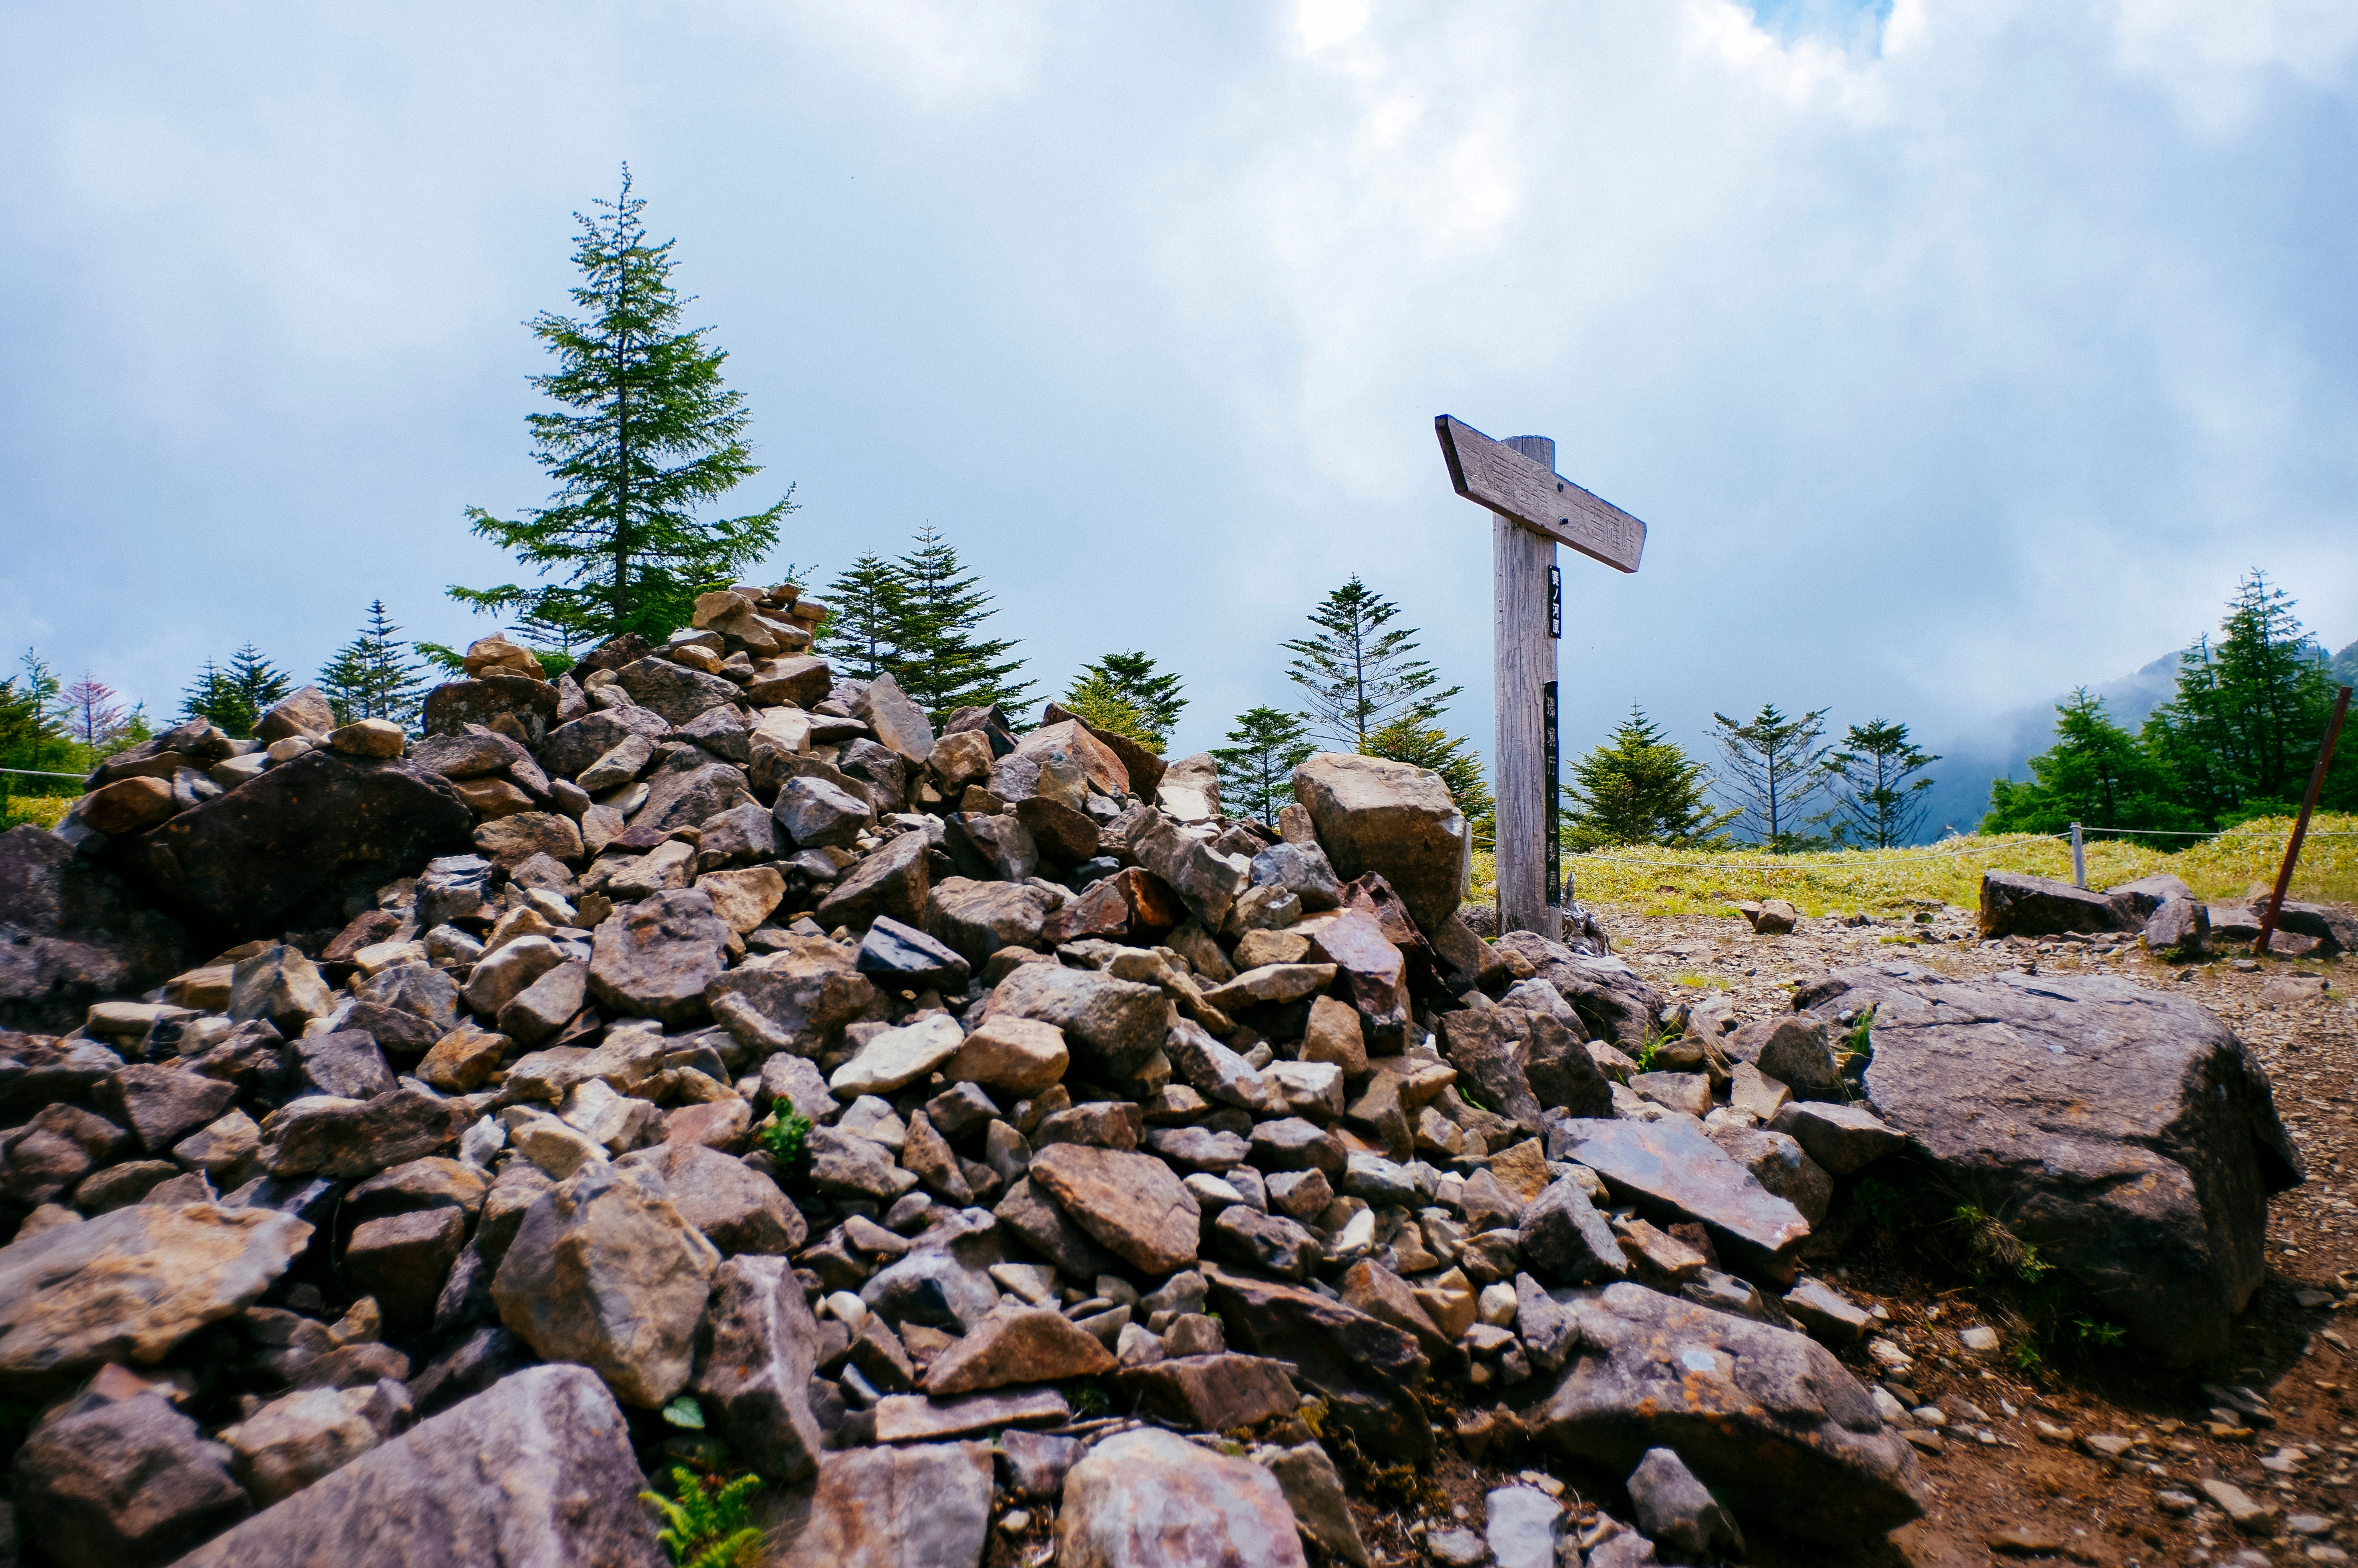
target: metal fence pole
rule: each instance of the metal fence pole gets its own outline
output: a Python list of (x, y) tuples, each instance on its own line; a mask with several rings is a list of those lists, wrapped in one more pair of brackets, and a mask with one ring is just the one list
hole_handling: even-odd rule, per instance
[(2075, 887), (2083, 890), (2087, 887), (2082, 838), (2082, 824), (2075, 820), (2070, 826), (2073, 881)]

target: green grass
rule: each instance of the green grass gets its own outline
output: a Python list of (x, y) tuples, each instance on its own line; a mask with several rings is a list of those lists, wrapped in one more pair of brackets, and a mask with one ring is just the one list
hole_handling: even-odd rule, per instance
[(0, 832), (27, 823), (53, 829), (79, 797), (74, 795), (12, 795), (0, 798)]
[[(1977, 907), (1979, 880), (1985, 870), (2070, 880), (2070, 846), (2054, 838), (2026, 835), (1964, 838), (1914, 849), (1773, 855), (1751, 849), (1698, 851), (1632, 847), (1565, 858), (1566, 889), (1585, 903), (1652, 915), (1730, 914), (1736, 901), (1779, 898), (1812, 916), (1855, 911), (1891, 914), (1937, 904)], [(2090, 838), (2084, 846), (2089, 885), (2101, 889), (2157, 872), (2174, 872), (2207, 900), (2242, 896), (2253, 884), (2272, 884), (2293, 822), (2288, 817), (2260, 819), (2169, 854), (2116, 839)], [(2358, 901), (2358, 815), (2318, 814), (2291, 886), (2295, 898)], [(1493, 857), (1475, 853), (1473, 901), (1493, 897)]]

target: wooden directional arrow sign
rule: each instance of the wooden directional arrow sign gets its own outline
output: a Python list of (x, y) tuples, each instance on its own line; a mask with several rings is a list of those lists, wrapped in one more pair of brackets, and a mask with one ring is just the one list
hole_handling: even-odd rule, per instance
[(1531, 530), (1628, 574), (1639, 568), (1647, 532), (1645, 524), (1524, 455), (1447, 415), (1435, 418), (1436, 429), (1455, 492)]

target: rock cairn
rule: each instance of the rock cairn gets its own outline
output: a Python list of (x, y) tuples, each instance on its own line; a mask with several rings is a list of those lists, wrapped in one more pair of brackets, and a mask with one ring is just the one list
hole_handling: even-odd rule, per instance
[[(1523, 1439), (1626, 1482), (1629, 1518), (1575, 1517), (1536, 1484), (1492, 1492), (1484, 1525), (1424, 1540), (1435, 1562), (1714, 1562), (1756, 1529), (1844, 1548), (1916, 1517), (1921, 1483), (1889, 1395), (1844, 1366), (1905, 1370), (1866, 1312), (1806, 1269), (1837, 1184), (1896, 1158), (1982, 1186), (2059, 1265), (2115, 1286), (2133, 1332), (2180, 1360), (2212, 1348), (2256, 1281), (2262, 1196), (2299, 1175), (2259, 1070), (2208, 1013), (2113, 980), (1959, 984), (1901, 964), (1840, 972), (1776, 1021), (1665, 1009), (1582, 915), (1572, 941), (1478, 936), (1463, 914), (1468, 831), (1434, 774), (1355, 754), (1313, 756), (1274, 825), (1224, 816), (1208, 757), (1170, 762), (1052, 707), (1028, 733), (995, 708), (959, 710), (938, 731), (891, 679), (844, 681), (808, 649), (822, 609), (786, 589), (712, 592), (665, 646), (622, 637), (551, 683), (523, 647), (489, 638), (426, 704), (422, 738), (374, 719), (341, 727), (307, 687), (238, 741), (198, 720), (107, 762), (59, 830), (0, 837), (0, 1017), (27, 1032), (0, 1037), (0, 1396), (40, 1411), (14, 1461), (18, 1531), (56, 1563), (662, 1563), (640, 1490), (665, 1463), (723, 1458), (763, 1476), (772, 1561), (975, 1566), (997, 1529), (1065, 1564), (1369, 1563), (1343, 1476)], [(2099, 1170), (2054, 1204), (2039, 1173)]]

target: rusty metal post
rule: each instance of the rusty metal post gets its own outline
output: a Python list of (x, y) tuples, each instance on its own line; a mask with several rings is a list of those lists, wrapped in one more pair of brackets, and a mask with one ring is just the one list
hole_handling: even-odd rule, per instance
[(2340, 690), (2313, 773), (2265, 913), (2254, 947), (2255, 957), (2267, 954), (2295, 866), (2334, 751), (2353, 691), (2345, 686)]

